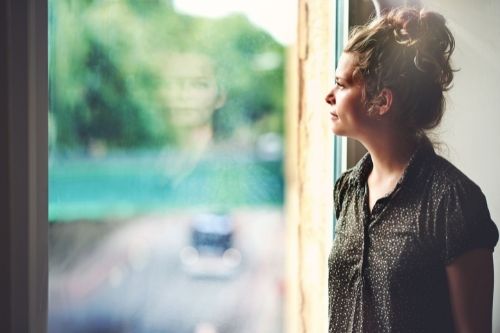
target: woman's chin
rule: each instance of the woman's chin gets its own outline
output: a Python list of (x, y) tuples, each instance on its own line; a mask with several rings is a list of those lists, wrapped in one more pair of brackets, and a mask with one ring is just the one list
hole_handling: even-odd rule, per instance
[(333, 124), (331, 128), (333, 134), (337, 135), (338, 136), (346, 136), (346, 133), (340, 128), (334, 124)]

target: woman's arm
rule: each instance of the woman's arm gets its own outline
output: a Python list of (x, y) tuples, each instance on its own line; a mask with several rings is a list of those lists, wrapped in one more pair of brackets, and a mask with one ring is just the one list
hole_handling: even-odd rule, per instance
[(466, 253), (457, 258), (446, 266), (452, 312), (457, 333), (491, 333), (492, 329), (492, 313), (493, 291), (494, 277), (492, 251), (489, 249), (477, 249)]

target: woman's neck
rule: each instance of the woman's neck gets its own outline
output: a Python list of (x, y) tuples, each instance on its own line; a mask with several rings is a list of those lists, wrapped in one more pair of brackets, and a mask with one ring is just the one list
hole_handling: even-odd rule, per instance
[(202, 150), (208, 146), (213, 140), (213, 131), (211, 125), (207, 124), (208, 125), (200, 126), (195, 128), (191, 128), (183, 129), (179, 131), (178, 136), (180, 147), (184, 150), (192, 152)]
[(364, 140), (363, 144), (370, 154), (373, 166), (367, 180), (369, 197), (368, 195), (369, 208), (371, 212), (377, 200), (391, 193), (395, 188), (410, 160), (412, 155), (415, 150), (418, 143), (417, 139), (409, 139), (405, 136), (387, 131), (383, 131), (374, 136), (369, 140)]
[(396, 178), (396, 182), (398, 180), (404, 171), (418, 143), (418, 138), (409, 138), (401, 134), (387, 131), (383, 134), (379, 133), (371, 139), (362, 141), (363, 144), (370, 154), (372, 160), (373, 166), (370, 176), (373, 180), (384, 180)]

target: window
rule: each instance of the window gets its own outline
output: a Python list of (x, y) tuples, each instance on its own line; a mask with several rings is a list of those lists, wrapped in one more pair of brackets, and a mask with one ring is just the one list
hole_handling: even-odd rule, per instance
[(49, 152), (49, 283), (48, 332), (282, 332), (284, 284), (283, 150), (284, 73), (286, 45), (254, 23), (257, 17), (240, 14), (228, 14), (218, 18), (201, 17), (188, 1), (83, 1), (49, 0), (49, 75), (50, 97), (48, 122)]
[[(4, 275), (6, 279), (5, 297), (1, 302), (7, 319), (2, 321), (2, 332), (42, 332), (47, 319), (45, 302), (47, 263), (46, 250), (47, 184), (47, 102), (46, 98), (47, 28), (47, 4), (44, 0), (33, 3), (21, 0), (14, 1), (8, 0), (7, 11), (3, 12), (9, 29), (3, 32), (7, 39), (1, 41), (8, 52), (6, 61), (1, 64), (7, 86), (6, 92), (7, 98), (0, 101), (8, 112), (10, 123), (4, 122), (6, 134), (9, 138), (5, 145), (9, 168), (3, 174), (12, 180), (4, 192), (13, 199), (3, 214), (10, 223), (1, 228), (7, 251), (1, 262), (6, 267), (11, 267), (10, 274)], [(308, 106), (297, 113), (288, 113), (295, 123), (286, 133), (292, 137), (293, 149), (287, 149), (287, 156), (291, 168), (298, 166), (295, 154), (299, 151), (302, 168), (298, 180), (296, 172), (288, 172), (287, 187), (290, 212), (299, 209), (299, 213), (287, 216), (287, 244), (286, 253), (292, 258), (287, 265), (286, 292), (287, 317), (286, 324), (290, 329), (305, 327), (310, 331), (326, 326), (326, 284), (322, 272), (331, 234), (330, 181), (331, 169), (321, 163), (314, 157), (321, 156), (325, 160), (333, 150), (324, 143), (331, 139), (329, 132), (320, 125), (321, 119), (319, 111), (324, 106), (320, 97), (330, 84), (329, 75), (324, 70), (333, 59), (329, 52), (333, 50), (330, 26), (333, 21), (331, 1), (315, 2), (308, 3), (308, 8), (301, 7), (301, 13), (308, 12), (307, 26), (301, 25), (301, 33), (307, 32), (308, 36), (305, 41), (310, 51), (308, 59), (300, 58), (300, 72), (306, 74), (307, 95), (298, 96), (296, 75), (291, 75), (290, 86), (295, 93), (289, 99), (287, 108), (293, 109), (300, 104)], [(101, 142), (93, 141), (94, 152), (99, 156), (105, 150)], [(57, 163), (58, 156), (57, 147), (51, 146), (50, 164)], [(56, 143), (60, 128), (57, 118), (52, 115), (51, 127), (56, 129)], [(289, 73), (297, 73), (298, 64), (291, 63)], [(305, 203), (295, 196), (300, 193), (302, 197), (314, 199)], [(307, 53), (303, 44), (300, 48), (301, 57)], [(295, 140), (298, 135), (302, 137), (300, 147)], [(114, 275), (113, 281), (120, 281), (120, 273)], [(298, 60), (293, 51), (289, 51), (292, 59)], [(79, 6), (79, 2), (71, 2), (71, 6)], [(201, 325), (206, 331), (211, 325)], [(112, 31), (105, 31), (105, 35), (112, 35)], [(299, 128), (295, 122), (300, 118)], [(54, 139), (54, 129), (50, 135)], [(301, 232), (297, 233), (299, 223)]]

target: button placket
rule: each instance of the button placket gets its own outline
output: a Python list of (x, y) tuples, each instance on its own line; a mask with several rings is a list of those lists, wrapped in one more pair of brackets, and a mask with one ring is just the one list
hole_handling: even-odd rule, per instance
[(365, 265), (367, 254), (369, 247), (369, 241), (368, 236), (369, 230), (369, 226), (371, 223), (371, 215), (369, 209), (368, 186), (366, 183), (364, 187), (363, 199), (362, 214), (361, 213), (362, 219), (362, 243), (361, 262), (359, 270), (360, 278), (363, 283), (364, 277), (364, 273)]

